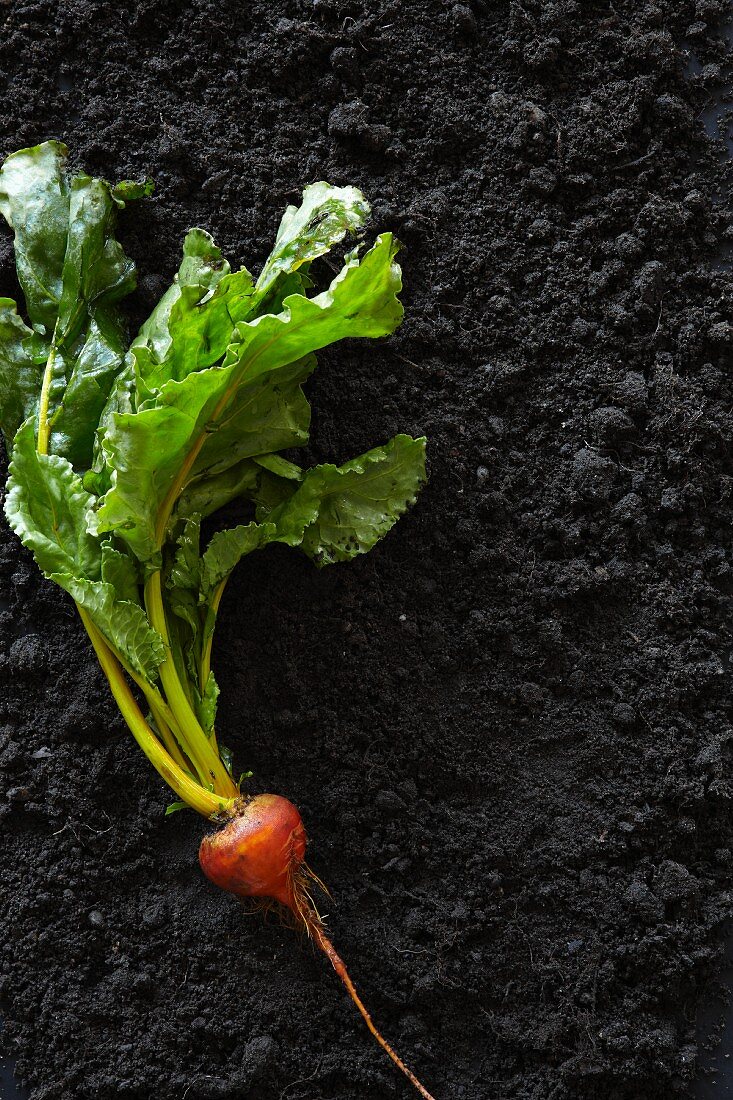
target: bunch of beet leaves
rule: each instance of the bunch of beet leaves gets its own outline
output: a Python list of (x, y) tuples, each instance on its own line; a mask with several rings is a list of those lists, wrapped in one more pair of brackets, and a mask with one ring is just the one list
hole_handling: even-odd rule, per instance
[[(9, 156), (0, 170), (0, 211), (14, 232), (17, 273), (25, 301), (24, 317), (13, 300), (0, 297), (0, 424), (11, 459), (5, 510), (9, 521), (44, 573), (73, 597), (121, 712), (140, 747), (178, 797), (168, 810), (189, 806), (223, 827), (202, 841), (200, 863), (213, 882), (240, 896), (274, 898), (290, 909), (331, 961), (375, 1036), (423, 1095), (429, 1095), (375, 1029), (330, 941), (311, 895), (302, 819), (289, 801), (274, 795), (247, 796), (215, 729), (218, 686), (210, 664), (217, 613), (228, 578), (243, 556), (277, 541), (299, 549), (320, 566), (348, 560), (371, 549), (414, 500), (425, 476), (425, 440), (402, 435), (340, 466), (325, 464), (303, 469), (281, 453), (307, 443), (311, 409), (301, 387), (316, 367), (315, 351), (343, 338), (386, 336), (402, 320), (397, 244), (389, 233), (380, 234), (369, 249), (357, 243), (328, 287), (318, 293), (310, 273), (312, 262), (364, 226), (370, 208), (358, 189), (316, 183), (305, 188), (301, 205), (286, 208), (272, 251), (256, 281), (244, 267), (233, 272), (207, 232), (192, 228), (185, 238), (181, 268), (129, 347), (119, 303), (135, 288), (136, 269), (114, 236), (117, 209), (150, 193), (151, 185), (125, 181), (118, 184), (67, 171), (65, 146), (51, 141)], [(250, 522), (219, 531), (202, 548), (201, 521), (234, 499), (249, 506)]]

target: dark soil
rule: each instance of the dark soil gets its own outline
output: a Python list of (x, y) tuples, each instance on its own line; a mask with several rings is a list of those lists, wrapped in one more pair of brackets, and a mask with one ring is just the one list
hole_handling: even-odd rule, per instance
[[(66, 139), (77, 163), (109, 177), (153, 175), (157, 195), (124, 216), (122, 238), (141, 268), (135, 320), (151, 306), (174, 272), (184, 229), (195, 223), (210, 229), (232, 259), (257, 267), (267, 252), (282, 209), (308, 180), (357, 183), (374, 201), (375, 227), (394, 229), (404, 242), (406, 323), (390, 341), (331, 349), (309, 390), (316, 409), (311, 459), (346, 458), (404, 429), (429, 435), (432, 477), (418, 506), (368, 559), (319, 573), (294, 553), (272, 549), (242, 565), (226, 599), (215, 662), (223, 689), (221, 730), (258, 788), (285, 793), (301, 806), (312, 839), (311, 862), (332, 887), (331, 929), (377, 1019), (439, 1100), (652, 1100), (687, 1095), (696, 1065), (694, 1020), (732, 908), (733, 836), (730, 709), (733, 275), (712, 265), (733, 230), (727, 169), (699, 119), (725, 56), (716, 28), (724, 0), (536, 0), (459, 3), (339, 0), (3, 1), (0, 55), (3, 89), (0, 153), (52, 136)], [(190, 814), (163, 819), (167, 794), (121, 724), (68, 599), (40, 577), (3, 524), (0, 551), (0, 747), (2, 766), (2, 984), (6, 1042), (33, 1100), (384, 1100), (410, 1091), (376, 1048), (323, 959), (274, 919), (265, 925), (204, 883), (195, 859), (202, 824)], [(13, 293), (11, 242), (1, 236), (0, 293)]]

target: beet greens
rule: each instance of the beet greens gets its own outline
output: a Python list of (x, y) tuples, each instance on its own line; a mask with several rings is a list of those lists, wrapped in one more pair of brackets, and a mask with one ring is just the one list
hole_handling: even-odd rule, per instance
[[(202, 228), (188, 231), (178, 274), (128, 348), (119, 303), (135, 288), (135, 267), (114, 236), (117, 209), (150, 193), (151, 185), (124, 181), (115, 185), (67, 169), (65, 146), (51, 141), (9, 156), (0, 170), (0, 211), (14, 231), (17, 272), (25, 300), (24, 317), (10, 298), (0, 299), (0, 424), (11, 458), (5, 512), (42, 571), (73, 597), (119, 707), (140, 747), (183, 803), (211, 818), (226, 812), (240, 796), (240, 783), (214, 729), (218, 688), (211, 666), (212, 635), (225, 584), (241, 557), (277, 541), (299, 549), (320, 567), (367, 552), (414, 500), (425, 476), (425, 440), (402, 435), (340, 466), (325, 463), (305, 470), (281, 454), (308, 441), (311, 409), (301, 387), (316, 367), (315, 351), (346, 337), (385, 337), (402, 320), (401, 277), (393, 235), (383, 232), (367, 250), (359, 241), (328, 288), (317, 293), (309, 272), (312, 262), (365, 224), (370, 209), (360, 191), (317, 183), (305, 188), (301, 205), (286, 209), (271, 253), (256, 281), (245, 268), (233, 272), (210, 236)], [(250, 504), (251, 521), (216, 533), (202, 549), (201, 520), (235, 499)]]

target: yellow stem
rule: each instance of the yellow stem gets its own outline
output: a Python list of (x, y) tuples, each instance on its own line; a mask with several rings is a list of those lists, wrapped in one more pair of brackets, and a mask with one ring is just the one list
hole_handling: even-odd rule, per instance
[[(211, 670), (211, 657), (213, 642), (213, 623), (203, 646), (200, 668), (200, 691), (204, 692)], [(223, 594), (228, 578), (228, 577), (221, 581), (215, 590), (213, 597), (210, 603), (207, 618), (216, 619)]]
[(216, 750), (198, 721), (179, 679), (172, 654), (162, 596), (160, 570), (150, 575), (145, 587), (145, 602), (151, 626), (161, 635), (168, 654), (158, 670), (168, 703), (178, 723), (179, 729), (185, 740), (185, 749), (198, 768), (202, 767), (207, 778), (211, 781), (214, 791), (227, 798), (236, 797), (239, 792)]
[(132, 679), (143, 693), (157, 724), (165, 726), (172, 736), (178, 755), (171, 753), (174, 757), (186, 770), (197, 771), (202, 784), (207, 788), (210, 784), (210, 778), (204, 768), (197, 768), (195, 762), (188, 759), (186, 740), (182, 733), (178, 722), (167, 702), (155, 686), (151, 684), (138, 674), (124, 659), (119, 653), (115, 651), (115, 656), (128, 676)]
[[(211, 673), (211, 662), (214, 628), (218, 611), (225, 586), (228, 578), (226, 578), (217, 586), (207, 612), (204, 628), (204, 641), (199, 669), (199, 687), (202, 697)], [(219, 752), (215, 729), (212, 729), (210, 738), (213, 748)]]
[(150, 707), (152, 717), (163, 741), (167, 750), (177, 765), (183, 770), (192, 772), (195, 770), (192, 764), (185, 759), (183, 754), (170, 727), (154, 703), (148, 700)]
[(85, 610), (79, 606), (79, 613), (119, 708), (139, 746), (162, 777), (181, 799), (208, 819), (226, 809), (233, 799), (220, 797), (205, 789), (188, 775), (171, 757), (158, 740), (143, 716), (125, 679), (120, 665), (104, 639)]
[(39, 403), (38, 422), (38, 435), (37, 450), (39, 454), (47, 455), (49, 446), (50, 434), (49, 416), (50, 390), (53, 374), (57, 349), (55, 342), (56, 334), (54, 330), (53, 342), (45, 366)]
[(159, 510), (155, 531), (156, 545), (160, 548), (165, 540), (166, 529), (174, 506), (184, 487), (187, 479), (204, 444), (207, 434), (202, 432), (193, 445), (191, 450), (184, 461)]

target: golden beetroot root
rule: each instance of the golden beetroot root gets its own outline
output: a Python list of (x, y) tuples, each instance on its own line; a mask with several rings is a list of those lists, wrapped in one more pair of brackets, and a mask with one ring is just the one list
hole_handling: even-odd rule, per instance
[(208, 878), (222, 889), (241, 897), (270, 897), (293, 909), (293, 869), (303, 865), (306, 845), (306, 834), (299, 812), (293, 804), (283, 797), (265, 794), (248, 799), (241, 799), (235, 809), (235, 816), (218, 832), (204, 837), (200, 845), (199, 858), (202, 869)]
[(216, 833), (203, 837), (199, 853), (200, 864), (206, 876), (221, 889), (241, 897), (272, 898), (288, 908), (331, 963), (376, 1040), (425, 1100), (435, 1100), (405, 1065), (375, 1027), (353, 984), (344, 964), (327, 935), (323, 922), (311, 899), (307, 888), (310, 880), (318, 881), (308, 869), (304, 861), (307, 840), (304, 826), (297, 808), (284, 797), (265, 794), (246, 799), (242, 798), (235, 805), (231, 819)]

